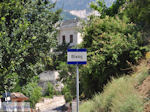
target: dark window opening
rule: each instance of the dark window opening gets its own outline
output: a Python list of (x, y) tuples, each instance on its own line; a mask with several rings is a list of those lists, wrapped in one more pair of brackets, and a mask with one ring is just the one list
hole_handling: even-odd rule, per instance
[(66, 42), (65, 37), (65, 35), (63, 35), (62, 38), (62, 42), (65, 43)]
[(73, 35), (70, 35), (70, 43), (73, 43)]

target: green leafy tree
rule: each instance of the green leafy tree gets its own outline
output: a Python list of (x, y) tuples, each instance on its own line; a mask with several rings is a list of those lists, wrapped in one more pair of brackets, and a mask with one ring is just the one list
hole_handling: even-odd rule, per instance
[(143, 27), (144, 26), (147, 28), (149, 28), (150, 22), (150, 18), (149, 20), (150, 16), (150, 11), (149, 13), (150, 7), (150, 0), (133, 0), (127, 3), (129, 4), (127, 5), (125, 10), (124, 13), (129, 17), (131, 21), (137, 23)]
[(113, 6), (107, 7), (105, 2), (103, 1), (105, 0), (96, 0), (96, 2), (91, 2), (90, 7), (95, 10), (99, 12), (101, 16), (99, 17), (104, 18), (107, 16), (105, 15), (109, 16), (113, 16), (119, 13), (120, 11), (120, 9), (123, 5), (124, 4), (128, 1), (126, 0), (119, 0), (113, 1), (115, 2), (111, 5)]
[(129, 16), (130, 22), (134, 22), (140, 24), (142, 26), (146, 26), (146, 28), (149, 27), (150, 21), (150, 15), (149, 11), (150, 7), (150, 0), (115, 0), (113, 4), (111, 5), (113, 6), (107, 7), (106, 5), (104, 1), (105, 0), (96, 0), (96, 2), (92, 2), (90, 6), (91, 6), (91, 8), (97, 11), (101, 14), (101, 18), (103, 18), (107, 15), (108, 16), (121, 15), (119, 16), (126, 15), (128, 18)]
[[(55, 46), (56, 44), (56, 38), (58, 22), (60, 19), (59, 13), (60, 15), (61, 10), (58, 10), (54, 11), (53, 9), (55, 5), (49, 2), (51, 1), (47, 0), (27, 0), (29, 1), (23, 0), (3, 0), (5, 1), (0, 1), (0, 80), (1, 78), (0, 85), (0, 91), (2, 92), (7, 88), (3, 85), (12, 85), (11, 90), (18, 84), (21, 86), (25, 84), (35, 75), (36, 75), (45, 69), (45, 65), (47, 64), (47, 61), (51, 55), (49, 52), (51, 48)], [(11, 74), (15, 74), (13, 82), (13, 84), (10, 84), (10, 81), (7, 81), (7, 80)]]
[(88, 64), (81, 68), (81, 73), (80, 71), (81, 79), (81, 83), (84, 95), (87, 97), (91, 97), (95, 92), (98, 92), (103, 90), (103, 86), (107, 83), (107, 81), (111, 79), (112, 75), (114, 77), (119, 76), (123, 74), (125, 74), (131, 71), (131, 65), (136, 63), (141, 56), (143, 51), (141, 46), (143, 45), (142, 36), (140, 30), (135, 24), (131, 23), (129, 24), (125, 17), (122, 20), (117, 17), (109, 17), (107, 16), (103, 19), (99, 19), (101, 18), (96, 17), (88, 21), (83, 30), (84, 36), (84, 40), (82, 46), (83, 48), (87, 48), (88, 52)]

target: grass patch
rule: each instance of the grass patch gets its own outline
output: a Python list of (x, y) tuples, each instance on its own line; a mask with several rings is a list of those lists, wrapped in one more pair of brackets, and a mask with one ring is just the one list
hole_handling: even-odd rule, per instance
[(84, 102), (83, 102), (80, 107), (80, 110), (84, 110), (86, 112), (95, 112), (93, 111), (94, 105), (94, 104), (93, 100), (89, 100)]
[(140, 65), (139, 66), (138, 65), (134, 74), (128, 76), (124, 76), (117, 79), (113, 78), (112, 77), (112, 81), (107, 84), (104, 88), (104, 91), (94, 96), (91, 100), (83, 102), (80, 106), (80, 112), (143, 112), (144, 108), (144, 98), (140, 96), (136, 88), (137, 86), (142, 84), (145, 79), (150, 75), (149, 71), (149, 67), (147, 63), (147, 61), (142, 61)]
[(135, 88), (134, 87), (135, 79), (129, 76), (125, 76), (118, 79), (112, 79), (112, 81), (105, 86), (104, 91), (103, 93), (97, 95), (96, 94), (92, 100), (84, 102), (80, 107), (80, 112), (142, 112), (144, 108), (144, 105), (143, 100), (137, 92)]

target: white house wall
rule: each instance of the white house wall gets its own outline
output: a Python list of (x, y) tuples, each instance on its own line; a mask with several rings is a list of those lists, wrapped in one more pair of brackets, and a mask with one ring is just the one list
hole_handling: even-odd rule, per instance
[(78, 40), (77, 44), (81, 44), (83, 40), (82, 36), (80, 32), (77, 33), (78, 37), (77, 35), (78, 39), (76, 40)]
[(69, 43), (70, 41), (70, 35), (73, 35), (73, 43), (69, 44), (72, 46), (78, 44), (78, 42), (77, 38), (78, 34), (75, 29), (76, 28), (65, 28), (60, 30), (59, 39), (59, 45), (63, 44), (62, 43), (62, 38), (64, 34), (66, 41), (66, 43)]

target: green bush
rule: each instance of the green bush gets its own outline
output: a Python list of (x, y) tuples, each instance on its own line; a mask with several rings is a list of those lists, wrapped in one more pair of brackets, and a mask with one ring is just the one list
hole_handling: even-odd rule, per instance
[(64, 95), (66, 102), (68, 102), (72, 101), (73, 97), (73, 96), (70, 91), (68, 87), (68, 86), (65, 85), (62, 91), (63, 96)]
[(81, 84), (83, 92), (86, 96), (90, 98), (90, 97), (97, 92), (101, 92), (103, 89), (103, 85), (105, 85), (112, 76), (114, 77), (129, 73), (133, 69), (128, 69), (132, 67), (130, 63), (135, 64), (141, 58), (144, 51), (145, 50), (141, 50), (141, 45), (143, 44), (142, 35), (139, 27), (132, 23), (128, 23), (128, 21), (124, 18), (128, 18), (124, 16), (123, 20), (116, 16), (117, 17), (107, 17), (107, 16), (103, 19), (97, 18), (95, 17), (88, 21), (83, 30), (84, 38), (82, 45), (83, 48), (87, 48), (88, 54), (88, 58), (87, 65), (83, 66), (80, 73), (81, 79)]
[(73, 98), (70, 92), (66, 92), (64, 95), (66, 102), (68, 102), (72, 101)]
[(38, 86), (39, 85), (35, 82), (31, 82), (29, 83), (22, 88), (22, 92), (28, 97), (31, 104), (31, 107), (34, 107), (35, 105), (39, 100), (42, 96), (42, 91), (41, 93), (42, 89), (42, 88)]
[(45, 95), (44, 96), (52, 98), (54, 95), (55, 94), (55, 90), (53, 86), (49, 81), (47, 84), (47, 88), (45, 92)]

